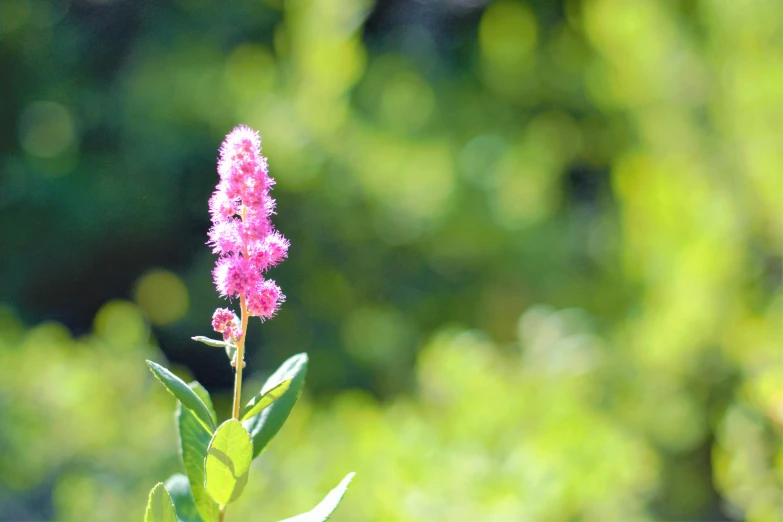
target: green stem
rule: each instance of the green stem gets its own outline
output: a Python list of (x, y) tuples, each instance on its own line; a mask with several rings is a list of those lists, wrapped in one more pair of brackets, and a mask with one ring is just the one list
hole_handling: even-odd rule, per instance
[(248, 316), (246, 302), (244, 295), (240, 295), (241, 319), (242, 336), (236, 343), (237, 350), (236, 357), (236, 368), (234, 389), (233, 410), (233, 418), (239, 420), (242, 378), (244, 363), (244, 351), (248, 320)]
[[(233, 403), (232, 418), (239, 420), (239, 416), (241, 399), (241, 391), (244, 362), (245, 342), (249, 317), (247, 310), (246, 300), (244, 295), (240, 295), (241, 319), (241, 328), (242, 334), (240, 340), (234, 340), (236, 347), (236, 366)], [(220, 507), (219, 516), (219, 522), (224, 522), (224, 518), (226, 505)], [(244, 207), (241, 215), (243, 222), (245, 217), (245, 210)], [(247, 257), (247, 249), (245, 246), (243, 254)]]

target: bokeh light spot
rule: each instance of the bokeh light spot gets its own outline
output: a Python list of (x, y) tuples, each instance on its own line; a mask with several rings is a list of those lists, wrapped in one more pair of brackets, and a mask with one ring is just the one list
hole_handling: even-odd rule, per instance
[(19, 127), (20, 140), (25, 151), (32, 155), (44, 158), (52, 158), (64, 152), (74, 144), (76, 136), (73, 118), (69, 110), (61, 104), (48, 101), (39, 101), (27, 106), (21, 117)]
[(411, 339), (411, 328), (403, 315), (392, 309), (370, 308), (362, 308), (353, 312), (346, 320), (343, 325), (343, 339), (347, 351), (358, 360), (373, 365), (389, 365), (398, 366), (401, 356), (407, 355), (406, 347)]
[(274, 58), (269, 50), (264, 46), (252, 44), (243, 44), (232, 50), (225, 64), (224, 75), (224, 83), (229, 95), (236, 101), (238, 115), (247, 110), (251, 104), (258, 103), (259, 98), (265, 93), (272, 91), (277, 82), (277, 70)]
[(500, 157), (502, 157), (509, 145), (503, 137), (492, 134), (483, 134), (474, 138), (463, 147), (459, 156), (459, 166), (463, 174), (469, 179), (479, 185), (486, 186), (496, 185), (497, 180), (494, 175), (497, 171), (493, 168)]
[(419, 75), (406, 71), (395, 74), (385, 86), (381, 97), (380, 110), (382, 118), (393, 128), (405, 131), (415, 130), (427, 122), (433, 110), (434, 102), (434, 96), (431, 88)]
[(479, 28), (479, 42), (482, 54), (493, 66), (503, 70), (518, 70), (528, 57), (536, 44), (537, 34), (537, 26), (535, 17), (531, 10), (522, 2), (507, 0), (503, 0), (489, 6), (482, 17)]
[(148, 332), (147, 327), (139, 308), (133, 303), (120, 300), (113, 300), (104, 305), (97, 313), (94, 323), (94, 332), (99, 336), (119, 346), (133, 346), (145, 342)]
[(541, 149), (524, 145), (518, 145), (508, 151), (500, 161), (494, 176), (498, 183), (494, 193), (493, 210), (498, 223), (510, 230), (531, 225), (543, 219), (552, 213), (557, 206), (558, 197), (556, 181), (557, 177), (547, 159), (548, 157)]
[(143, 312), (153, 325), (165, 325), (173, 323), (185, 316), (189, 306), (189, 292), (181, 278), (170, 271), (160, 269), (156, 269), (146, 273), (138, 280), (135, 293), (135, 300)]

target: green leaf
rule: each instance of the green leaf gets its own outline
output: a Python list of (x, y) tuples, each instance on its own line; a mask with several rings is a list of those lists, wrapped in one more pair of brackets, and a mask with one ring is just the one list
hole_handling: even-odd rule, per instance
[(272, 404), (284, 394), (289, 389), (292, 379), (286, 379), (267, 391), (263, 389), (245, 406), (240, 414), (240, 420), (245, 420), (259, 414), (266, 408)]
[(314, 508), (310, 511), (281, 521), (282, 522), (323, 522), (329, 519), (331, 515), (338, 506), (346, 492), (348, 486), (355, 474), (351, 472), (343, 479), (338, 486), (328, 493), (326, 497)]
[(194, 380), (187, 384), (196, 394), (200, 398), (207, 408), (216, 427), (217, 425), (217, 415), (215, 409), (209, 393), (199, 382)]
[(159, 483), (151, 490), (145, 515), (145, 522), (178, 522), (175, 508), (169, 495), (162, 483)]
[(195, 341), (200, 342), (209, 346), (214, 347), (225, 347), (231, 344), (229, 341), (217, 340), (213, 339), (203, 336), (194, 336), (190, 338)]
[(175, 474), (165, 482), (164, 487), (169, 493), (174, 504), (179, 522), (204, 522), (199, 513), (193, 497), (191, 491), (190, 485), (187, 477), (181, 474)]
[(158, 364), (148, 360), (147, 363), (153, 373), (182, 404), (184, 407), (193, 412), (202, 424), (209, 429), (210, 433), (214, 431), (216, 424), (209, 409), (193, 390), (183, 381), (164, 367)]
[[(205, 480), (205, 461), (207, 454), (207, 450), (212, 434), (196, 417), (190, 410), (184, 408), (180, 402), (177, 409), (177, 422), (179, 434), (181, 456), (189, 479), (192, 495), (196, 506), (204, 522), (217, 522), (219, 515), (219, 507), (208, 494), (204, 486)], [(194, 381), (189, 385), (205, 403), (212, 414), (211, 400), (207, 391), (198, 383)]]
[(300, 395), (303, 387), (307, 370), (308, 358), (307, 353), (301, 353), (293, 356), (283, 363), (279, 369), (267, 380), (262, 390), (271, 389), (276, 384), (288, 379), (292, 379), (288, 390), (270, 406), (262, 411), (261, 414), (245, 420), (243, 424), (249, 433), (253, 442), (253, 459), (261, 453), (284, 424)]
[(235, 419), (229, 419), (219, 426), (209, 445), (205, 464), (206, 478), (206, 489), (214, 500), (220, 504), (225, 505), (237, 499), (243, 490), (247, 482), (249, 468), (252, 458), (253, 448), (249, 434), (240, 422)]

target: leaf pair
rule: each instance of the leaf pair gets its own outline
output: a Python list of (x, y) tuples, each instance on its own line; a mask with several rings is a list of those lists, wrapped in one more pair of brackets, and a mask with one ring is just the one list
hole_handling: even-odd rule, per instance
[[(190, 494), (186, 477), (182, 475), (173, 475), (166, 483), (165, 488), (162, 483), (158, 483), (152, 490), (150, 494), (144, 522), (203, 522), (196, 510), (193, 498)], [(326, 522), (338, 506), (346, 492), (347, 488), (355, 473), (349, 473), (315, 508), (308, 512), (286, 519), (280, 522)]]
[[(241, 411), (240, 420), (246, 421), (257, 415), (270, 406), (278, 399), (282, 398), (291, 387), (291, 393), (284, 399), (284, 406), (276, 408), (271, 418), (252, 424), (258, 432), (265, 425), (263, 441), (259, 441), (260, 449), (253, 453), (255, 458), (282, 426), (301, 393), (307, 368), (308, 358), (303, 352), (290, 358), (267, 380), (262, 389)], [(195, 416), (199, 423), (212, 434), (216, 428), (216, 416), (214, 410), (205, 403), (210, 400), (207, 391), (199, 385), (200, 394), (178, 377), (161, 365), (148, 360), (147, 363), (155, 376), (180, 403)]]
[[(193, 498), (198, 511), (205, 522), (214, 522), (218, 520), (219, 512), (219, 504), (227, 504), (236, 500), (243, 490), (247, 481), (249, 465), (253, 455), (253, 445), (249, 434), (239, 421), (231, 419), (222, 424), (213, 434), (201, 423), (192, 410), (186, 409), (181, 402), (178, 407), (177, 416), (181, 455), (189, 478)], [(257, 395), (248, 405), (243, 416), (249, 418), (262, 411), (287, 390), (291, 382), (290, 379), (273, 387), (269, 393)], [(208, 393), (199, 383), (195, 382), (189, 386), (201, 399), (212, 414), (212, 407)]]
[[(177, 412), (177, 423), (179, 434), (180, 450), (187, 474), (193, 501), (203, 522), (217, 522), (219, 515), (219, 504), (226, 504), (236, 499), (245, 487), (250, 460), (257, 456), (281, 428), (301, 393), (306, 373), (308, 359), (306, 354), (299, 354), (290, 358), (267, 380), (259, 393), (243, 408), (240, 417), (245, 423), (244, 427), (238, 420), (228, 421), (217, 428), (215, 412), (208, 391), (196, 382), (187, 384), (164, 367), (151, 361), (147, 361), (152, 372), (179, 401)], [(264, 412), (263, 420), (257, 417)]]
[[(237, 500), (246, 485), (250, 464), (266, 447), (283, 425), (301, 394), (308, 365), (308, 356), (303, 353), (289, 358), (265, 383), (261, 390), (240, 412), (240, 421), (230, 419), (217, 427), (216, 415), (207, 390), (197, 382), (187, 384), (161, 365), (147, 361), (153, 373), (179, 401), (177, 416), (181, 455), (187, 472), (187, 478), (181, 475), (172, 476), (163, 488), (160, 484), (151, 492), (147, 515), (159, 517), (168, 516), (168, 504), (164, 501), (171, 493), (175, 510), (180, 522), (218, 522), (221, 506)], [(312, 511), (287, 520), (286, 522), (305, 522), (326, 520), (341, 499), (353, 474), (351, 474)], [(153, 518), (146, 522), (170, 522), (165, 518)]]

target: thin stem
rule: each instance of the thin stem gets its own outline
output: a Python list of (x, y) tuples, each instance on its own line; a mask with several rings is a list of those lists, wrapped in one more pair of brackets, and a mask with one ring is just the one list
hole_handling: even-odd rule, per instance
[(239, 420), (242, 378), (244, 363), (244, 351), (248, 320), (248, 316), (245, 295), (240, 295), (241, 319), (242, 336), (236, 343), (237, 350), (236, 357), (236, 368), (234, 388), (233, 411), (233, 418)]
[(226, 507), (225, 505), (220, 507), (219, 516), (219, 522), (224, 522), (225, 509)]

